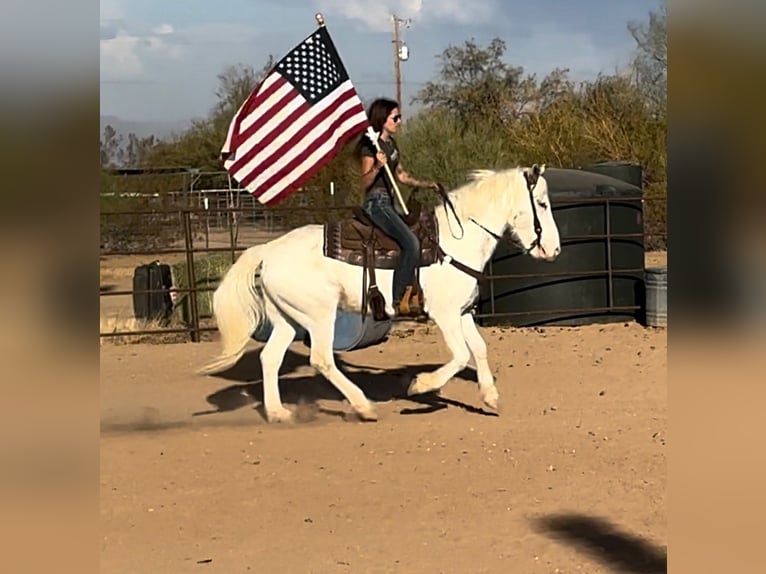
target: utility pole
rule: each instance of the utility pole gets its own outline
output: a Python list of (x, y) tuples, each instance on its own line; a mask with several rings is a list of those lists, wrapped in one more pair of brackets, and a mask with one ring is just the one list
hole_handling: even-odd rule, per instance
[(403, 105), (401, 89), (402, 83), (401, 75), (400, 60), (408, 60), (408, 50), (401, 40), (400, 35), (399, 24), (404, 23), (406, 27), (409, 27), (411, 21), (408, 19), (400, 19), (394, 13), (392, 16), (394, 38), (392, 42), (394, 46), (394, 69), (395, 91), (395, 98), (398, 103), (402, 112)]

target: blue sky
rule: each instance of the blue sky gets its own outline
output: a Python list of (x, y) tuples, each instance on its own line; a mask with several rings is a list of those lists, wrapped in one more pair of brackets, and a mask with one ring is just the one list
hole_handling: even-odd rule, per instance
[(394, 95), (392, 31), (391, 14), (412, 19), (409, 28), (402, 27), (402, 39), (409, 48), (410, 58), (402, 64), (404, 108), (425, 82), (437, 79), (438, 55), (450, 45), (460, 45), (472, 38), (482, 47), (498, 36), (506, 42), (505, 60), (541, 77), (556, 67), (568, 67), (572, 79), (590, 79), (602, 71), (610, 74), (627, 63), (635, 46), (626, 26), (630, 20), (646, 21), (660, 0), (239, 0), (212, 2), (208, 0), (100, 0), (101, 113), (128, 120), (151, 121), (180, 121), (205, 116), (216, 100), (217, 76), (227, 64), (245, 63), (259, 71), (272, 53), (278, 60), (316, 27), (314, 13), (321, 12), (355, 86), (363, 99)]

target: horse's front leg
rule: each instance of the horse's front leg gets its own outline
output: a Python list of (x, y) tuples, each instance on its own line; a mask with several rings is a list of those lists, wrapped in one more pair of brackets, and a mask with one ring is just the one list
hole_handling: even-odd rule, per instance
[(450, 379), (467, 366), (471, 354), (466, 344), (463, 332), (459, 313), (455, 312), (442, 315), (431, 316), (441, 331), (445, 341), (452, 354), (451, 360), (437, 370), (417, 375), (409, 387), (407, 392), (410, 396), (434, 391), (443, 387)]
[(478, 382), (481, 399), (487, 406), (493, 409), (498, 409), (499, 405), (499, 394), (496, 385), (488, 363), (487, 354), (487, 346), (477, 327), (471, 314), (467, 313), (461, 318), (463, 335), (473, 356), (477, 373)]

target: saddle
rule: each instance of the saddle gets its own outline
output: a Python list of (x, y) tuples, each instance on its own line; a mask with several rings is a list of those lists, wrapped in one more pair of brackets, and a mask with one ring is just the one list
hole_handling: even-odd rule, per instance
[[(400, 249), (395, 240), (372, 222), (360, 207), (356, 206), (352, 210), (352, 216), (336, 221), (325, 223), (323, 253), (327, 257), (353, 265), (363, 267), (363, 287), (362, 318), (364, 319), (368, 306), (372, 308), (374, 319), (379, 321), (389, 318), (384, 310), (384, 300), (376, 285), (375, 269), (395, 269), (399, 263)], [(419, 308), (421, 299), (418, 275), (419, 268), (434, 264), (439, 260), (438, 225), (434, 209), (429, 207), (425, 208), (417, 201), (413, 200), (408, 205), (409, 214), (403, 218), (420, 242), (420, 256), (412, 283), (414, 289), (404, 297), (409, 296), (410, 305), (414, 308)]]

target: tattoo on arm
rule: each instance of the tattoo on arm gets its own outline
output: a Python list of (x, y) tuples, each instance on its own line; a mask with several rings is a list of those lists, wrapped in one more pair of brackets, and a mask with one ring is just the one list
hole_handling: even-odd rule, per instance
[(419, 180), (413, 177), (408, 173), (404, 169), (400, 163), (396, 170), (397, 176), (400, 181), (406, 185), (414, 187), (422, 187), (423, 183)]

